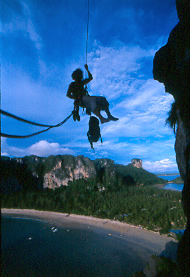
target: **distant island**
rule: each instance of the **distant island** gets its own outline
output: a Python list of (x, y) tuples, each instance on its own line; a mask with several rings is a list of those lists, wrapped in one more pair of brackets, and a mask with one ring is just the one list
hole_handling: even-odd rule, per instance
[(179, 172), (174, 172), (176, 173), (165, 173), (155, 174), (158, 176), (171, 176), (180, 175)]

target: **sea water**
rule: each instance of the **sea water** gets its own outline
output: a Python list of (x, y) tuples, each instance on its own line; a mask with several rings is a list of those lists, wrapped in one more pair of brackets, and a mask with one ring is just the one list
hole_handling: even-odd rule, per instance
[[(184, 184), (168, 183), (170, 184), (166, 184), (163, 189), (170, 190), (178, 191), (182, 191)], [(158, 174), (158, 178), (159, 177), (166, 180), (170, 182), (176, 178), (181, 176), (179, 175), (173, 175), (159, 176)]]
[[(46, 223), (42, 222), (39, 220), (35, 220), (23, 218), (18, 218), (2, 216), (1, 221), (1, 239), (2, 261), (2, 276), (30, 276), (31, 272), (31, 268), (33, 267), (36, 256), (39, 261), (43, 259), (40, 254), (40, 244), (43, 244), (44, 237), (46, 237), (48, 233), (49, 227)], [(34, 268), (34, 274), (38, 271), (35, 264)]]
[(171, 181), (177, 178), (177, 177), (181, 177), (180, 176), (179, 174), (175, 175), (163, 175), (165, 176), (161, 175), (161, 176), (159, 175), (157, 176), (168, 181)]
[(184, 190), (183, 189), (184, 184), (180, 184), (170, 183), (166, 185), (165, 185), (164, 189), (169, 190), (180, 191)]
[[(103, 229), (95, 232), (88, 228), (84, 229), (81, 227), (77, 229), (70, 228), (68, 232), (68, 226), (60, 227), (37, 220), (33, 220), (20, 218), (15, 218), (2, 215), (1, 226), (2, 270), (2, 276), (12, 276), (16, 277), (25, 276), (61, 276), (103, 276), (107, 277), (112, 276), (131, 276), (133, 272), (140, 271), (144, 268), (149, 258), (155, 251), (159, 252), (156, 245), (154, 251), (140, 245), (137, 248), (136, 239), (135, 243), (122, 239), (112, 231), (111, 237), (108, 231)], [(143, 253), (142, 257), (139, 256), (142, 251)]]

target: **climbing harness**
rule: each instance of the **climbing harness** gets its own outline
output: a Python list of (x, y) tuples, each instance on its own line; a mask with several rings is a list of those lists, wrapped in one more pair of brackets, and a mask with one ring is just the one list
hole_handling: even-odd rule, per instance
[[(33, 125), (43, 127), (47, 127), (44, 130), (27, 135), (13, 135), (2, 133), (0, 133), (1, 138), (2, 137), (11, 138), (15, 138), (19, 139), (23, 138), (27, 138), (40, 134), (49, 130), (56, 127), (59, 127), (65, 123), (72, 115), (75, 122), (76, 121), (80, 121), (80, 117), (78, 113), (79, 105), (80, 104), (76, 103), (74, 109), (70, 115), (61, 122), (55, 125), (52, 125), (42, 124), (30, 121), (14, 115), (10, 113), (0, 109), (0, 113), (5, 116), (10, 117), (17, 120)], [(92, 149), (94, 149), (93, 146), (93, 142), (97, 142), (100, 139), (102, 140), (100, 132), (99, 121), (96, 117), (92, 116), (91, 116), (89, 122), (89, 130), (87, 134)], [(88, 47), (89, 25), (89, 0), (88, 1), (87, 22), (87, 27), (86, 48), (86, 63), (87, 65)], [(87, 86), (85, 86), (84, 91), (85, 91), (85, 95), (89, 95), (88, 93)], [(88, 111), (85, 112), (90, 115), (92, 114)], [(84, 112), (84, 107), (83, 109), (83, 114)]]
[(73, 114), (73, 112), (65, 119), (61, 122), (55, 125), (49, 125), (37, 123), (27, 120), (24, 119), (7, 112), (0, 109), (0, 113), (4, 115), (15, 119), (32, 125), (43, 127), (48, 127), (47, 129), (34, 133), (27, 135), (22, 136), (18, 135), (12, 135), (1, 133), (0, 134), (1, 137), (12, 138), (27, 138), (40, 134), (49, 130), (56, 127), (59, 127), (65, 123)]

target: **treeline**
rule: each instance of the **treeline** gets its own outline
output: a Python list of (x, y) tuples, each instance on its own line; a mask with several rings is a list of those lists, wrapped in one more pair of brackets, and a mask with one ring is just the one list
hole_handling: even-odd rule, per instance
[(1, 157), (0, 161), (1, 179), (0, 177), (1, 183), (1, 193), (4, 194), (9, 194), (9, 193), (18, 191), (35, 190), (42, 188), (39, 183), (39, 178), (35, 177), (27, 166), (26, 164), (21, 164), (16, 162), (18, 161), (9, 158), (3, 159)]
[(181, 177), (179, 177), (175, 178), (173, 181), (172, 179), (172, 183), (181, 184), (185, 183), (184, 182)]
[(108, 185), (99, 185), (93, 180), (88, 180), (80, 179), (73, 182), (69, 182), (69, 186), (63, 186), (57, 189), (53, 190), (48, 189), (36, 191), (24, 191), (2, 195), (1, 206), (5, 208), (34, 209), (40, 210), (61, 212), (66, 213), (70, 213), (113, 219), (143, 227), (152, 230), (158, 231), (161, 233), (167, 233), (171, 229), (184, 229), (186, 224), (186, 219), (183, 212), (181, 201), (181, 193), (179, 192), (171, 191), (160, 189), (150, 186), (126, 186), (122, 184)]
[[(82, 156), (75, 157), (70, 155), (59, 155), (57, 156), (50, 156), (45, 158), (34, 156), (27, 156), (23, 158), (15, 158), (1, 157), (0, 168), (3, 174), (1, 174), (1, 189), (2, 193), (10, 193), (19, 190), (30, 190), (32, 187), (38, 189), (49, 186), (54, 188), (58, 186), (57, 182), (60, 183), (64, 181), (66, 182), (72, 175), (74, 179), (83, 178), (84, 176), (88, 176), (94, 179), (96, 183), (104, 183), (106, 186), (119, 184), (119, 186), (134, 185), (132, 186), (145, 184), (143, 185), (163, 184), (168, 182), (141, 168), (135, 168), (132, 164), (128, 164), (127, 166), (116, 164), (111, 159), (97, 159), (93, 161)], [(57, 178), (52, 179), (52, 185), (46, 183), (44, 178), (47, 173), (50, 177), (50, 180), (52, 175)]]

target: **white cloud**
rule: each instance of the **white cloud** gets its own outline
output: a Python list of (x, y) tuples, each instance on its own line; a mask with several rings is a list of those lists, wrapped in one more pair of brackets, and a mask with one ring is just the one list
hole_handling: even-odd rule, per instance
[(118, 47), (104, 47), (96, 43), (94, 50), (89, 54), (90, 65), (93, 73), (94, 79), (91, 85), (92, 90), (101, 95), (108, 97), (108, 99), (115, 99), (120, 96), (124, 95), (128, 95), (132, 93), (131, 89), (135, 83), (138, 84), (137, 77), (142, 76), (143, 72), (141, 70), (142, 64), (145, 59), (153, 58), (154, 52), (152, 49), (146, 50), (138, 46), (129, 47), (125, 45)]
[(43, 157), (46, 157), (50, 155), (60, 155), (69, 154), (73, 155), (75, 154), (74, 151), (68, 148), (63, 146), (58, 143), (51, 142), (51, 143), (45, 140), (42, 140), (26, 148), (21, 148), (17, 147), (9, 146), (6, 139), (4, 138), (2, 138), (2, 153), (0, 154), (7, 156), (22, 157), (28, 155), (35, 155)]
[[(34, 154), (41, 155), (72, 153), (82, 154), (92, 157), (108, 157), (120, 163), (130, 162), (131, 158), (138, 157), (151, 162), (154, 167), (162, 165), (153, 161), (161, 161), (174, 154), (173, 146), (174, 142), (174, 137), (171, 130), (165, 126), (165, 120), (173, 100), (171, 96), (165, 93), (163, 85), (153, 80), (152, 71), (154, 52), (167, 41), (167, 37), (155, 37), (154, 45), (144, 48), (137, 44), (132, 46), (133, 42), (115, 33), (112, 40), (112, 44), (107, 43), (106, 48), (97, 41), (92, 45), (89, 40), (91, 52), (88, 54), (89, 68), (93, 75), (94, 79), (89, 85), (89, 94), (94, 95), (101, 95), (106, 97), (110, 103), (110, 109), (114, 116), (119, 117), (119, 121), (105, 124), (100, 126), (103, 139), (103, 147), (100, 142), (95, 144), (95, 154), (90, 148), (86, 134), (88, 130), (88, 116), (81, 116), (81, 122), (75, 122), (71, 119), (60, 128), (56, 128), (40, 135), (41, 141), (31, 140), (31, 146), (24, 140), (22, 148), (15, 142), (9, 144), (9, 140), (5, 140), (2, 150), (5, 155), (22, 156)], [(50, 49), (52, 38), (51, 32), (44, 35), (43, 26), (47, 19), (46, 30), (51, 30), (53, 21), (48, 22), (49, 9), (38, 19), (41, 4), (37, 13), (31, 1), (19, 0), (20, 9), (17, 15), (14, 5), (7, 5), (7, 9), (14, 9), (8, 12), (7, 20), (2, 29), (3, 35), (8, 37), (14, 34), (19, 38), (26, 39), (34, 53), (35, 71), (26, 56), (27, 67), (23, 65), (23, 59), (11, 64), (8, 56), (2, 77), (3, 90), (2, 97), (2, 109), (29, 120), (49, 124), (54, 124), (59, 122), (69, 115), (73, 108), (73, 101), (66, 97), (67, 88), (71, 81), (71, 74), (74, 69), (82, 65), (84, 56), (79, 52), (85, 40), (81, 42), (80, 36), (76, 37), (77, 49), (73, 48), (69, 49), (71, 55), (64, 51), (67, 44), (63, 39), (59, 41), (63, 47), (60, 54), (59, 43), (54, 43), (55, 48)], [(126, 10), (122, 9), (123, 20), (128, 20), (125, 29), (126, 34), (135, 32), (135, 43), (141, 38), (138, 33), (141, 29), (137, 28), (136, 16), (141, 17), (142, 13), (132, 10)], [(9, 124), (2, 116), (4, 132), (11, 133), (15, 130), (21, 134), (33, 133), (29, 126), (18, 128), (14, 121)], [(15, 52), (19, 46), (19, 42), (10, 46)], [(121, 8), (119, 8), (116, 16), (121, 18)], [(107, 27), (110, 31), (110, 22), (106, 22)], [(60, 33), (56, 31), (53, 35), (57, 34), (59, 38)], [(63, 57), (58, 63), (57, 57)], [(32, 75), (33, 70), (38, 77)], [(151, 41), (148, 36), (145, 41)], [(128, 47), (124, 42), (130, 43)]]
[(178, 168), (174, 158), (164, 158), (166, 159), (151, 162), (149, 161), (145, 161), (143, 164), (143, 168), (149, 171), (154, 172), (160, 172), (158, 173), (164, 172), (162, 173), (171, 172), (178, 172)]
[(21, 1), (19, 4), (21, 5), (22, 13), (16, 13), (12, 7), (12, 9), (8, 7), (14, 18), (14, 19), (8, 22), (9, 23), (4, 23), (2, 28), (2, 32), (4, 35), (13, 33), (20, 32), (20, 31), (24, 32), (24, 36), (29, 36), (29, 37), (34, 44), (36, 48), (36, 49), (40, 50), (42, 48), (43, 44), (42, 45), (42, 40), (35, 27), (32, 21), (31, 12), (27, 2), (27, 5), (26, 3)]
[(128, 47), (122, 44), (118, 47), (104, 47), (96, 43), (94, 50), (89, 54), (92, 73), (94, 78), (90, 85), (91, 90), (89, 94), (106, 96), (110, 103), (110, 109), (114, 116), (119, 117), (119, 121), (102, 126), (102, 133), (109, 138), (114, 136), (121, 137), (132, 137), (153, 136), (158, 137), (167, 134), (172, 134), (166, 126), (165, 128), (165, 121), (174, 97), (164, 92), (164, 86), (156, 81), (152, 77), (152, 69), (150, 72), (150, 78), (143, 77), (143, 64), (146, 64), (147, 60), (152, 62), (155, 51), (152, 48), (148, 49), (142, 49), (140, 46)]
[(30, 10), (26, 3), (23, 3), (24, 11), (26, 18), (27, 18), (26, 31), (29, 35), (30, 38), (34, 43), (37, 49), (40, 50), (42, 47), (43, 46), (41, 37), (40, 36), (36, 30), (33, 23), (31, 19), (30, 12)]
[(30, 146), (28, 150), (29, 154), (33, 154), (39, 156), (45, 156), (61, 154), (67, 154), (72, 152), (73, 153), (70, 149), (62, 147), (59, 143), (50, 143), (44, 140), (43, 140), (36, 143), (31, 146)]
[(135, 138), (140, 137), (138, 138), (146, 137), (146, 138), (150, 136), (155, 138), (162, 137), (166, 135), (172, 135), (172, 130), (165, 126), (165, 118), (161, 117), (161, 119), (158, 114), (152, 114), (148, 112), (135, 112), (131, 113), (125, 115), (127, 116), (118, 116), (120, 117), (119, 121), (115, 122), (111, 122), (111, 123), (103, 126), (102, 131), (102, 135), (106, 136), (109, 139), (114, 137), (119, 138), (131, 138), (131, 137)]
[(2, 77), (2, 98), (1, 96), (2, 109), (27, 119), (32, 120), (37, 122), (42, 121), (46, 124), (55, 124), (62, 120), (69, 115), (73, 108), (73, 101), (66, 97), (66, 88), (59, 89), (56, 87), (51, 87), (38, 81), (33, 80), (24, 72), (14, 68), (11, 65), (8, 69), (4, 70), (4, 73)]
[(152, 79), (147, 79), (149, 80), (142, 80), (134, 81), (132, 84), (132, 90), (129, 97), (125, 99), (119, 104), (118, 103), (118, 108), (120, 107), (124, 107), (128, 110), (133, 110), (131, 109), (150, 107), (150, 104), (154, 104), (152, 103), (159, 98), (163, 97), (163, 86), (156, 82)]
[(99, 142), (94, 144), (95, 152), (90, 148), (90, 144), (86, 141), (77, 143), (72, 142), (61, 145), (58, 143), (50, 142), (43, 140), (37, 142), (26, 148), (17, 147), (9, 146), (7, 142), (8, 140), (2, 137), (2, 155), (7, 156), (22, 157), (28, 155), (35, 155), (43, 157), (46, 157), (50, 155), (62, 155), (66, 154), (77, 155), (81, 154), (81, 148), (83, 150), (84, 155), (92, 159), (101, 158), (108, 158), (112, 159), (117, 163), (121, 163), (126, 165), (130, 162), (132, 158), (138, 158), (142, 159), (143, 163), (143, 168), (151, 172), (177, 172), (178, 170), (175, 158), (173, 154), (173, 148), (174, 140), (170, 140), (154, 141), (152, 142), (147, 139), (146, 141), (138, 141), (138, 137), (135, 141), (127, 141), (121, 142), (116, 139), (105, 140), (103, 136), (103, 144)]

